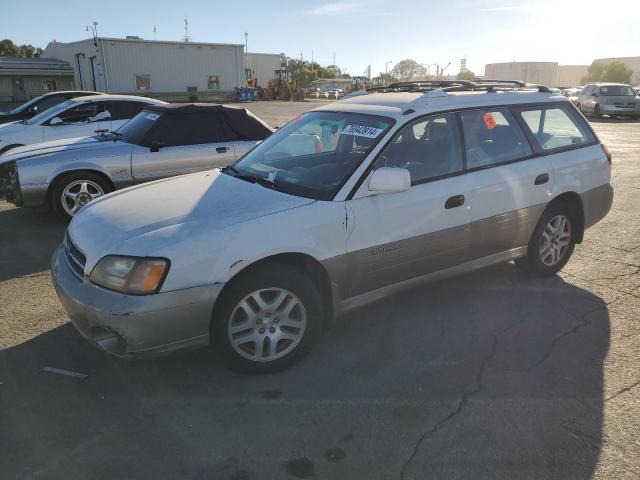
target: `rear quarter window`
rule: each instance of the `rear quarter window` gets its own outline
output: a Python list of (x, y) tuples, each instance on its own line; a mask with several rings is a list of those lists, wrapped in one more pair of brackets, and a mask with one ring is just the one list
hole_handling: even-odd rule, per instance
[(550, 107), (541, 107), (520, 110), (519, 114), (522, 118), (535, 143), (539, 146), (540, 150), (547, 151), (575, 146), (576, 147), (592, 143), (595, 139), (589, 129), (574, 112), (564, 106), (554, 106)]

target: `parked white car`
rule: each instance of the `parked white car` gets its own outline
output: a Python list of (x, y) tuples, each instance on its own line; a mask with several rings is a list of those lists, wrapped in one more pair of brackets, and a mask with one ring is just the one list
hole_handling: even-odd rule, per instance
[[(308, 351), (325, 323), (349, 310), (426, 281), (512, 260), (533, 276), (555, 275), (567, 262), (586, 229), (606, 216), (612, 203), (611, 157), (583, 116), (563, 97), (515, 82), (494, 84), (438, 81), (395, 87), (342, 100), (299, 116), (264, 141), (229, 168), (168, 179), (114, 193), (92, 202), (71, 221), (65, 240), (52, 257), (52, 272), (58, 295), (77, 330), (94, 345), (120, 357), (138, 357), (213, 344), (231, 366), (251, 371), (271, 371), (290, 365)], [(291, 136), (313, 134), (323, 141), (322, 151), (310, 151), (306, 140), (300, 152), (292, 150)]]
[(134, 96), (100, 94), (102, 95), (84, 96), (68, 100), (42, 112), (27, 120), (0, 125), (0, 155), (14, 147), (47, 141), (91, 135), (100, 130), (116, 130), (134, 116), (146, 105), (158, 105), (167, 103), (156, 99)]

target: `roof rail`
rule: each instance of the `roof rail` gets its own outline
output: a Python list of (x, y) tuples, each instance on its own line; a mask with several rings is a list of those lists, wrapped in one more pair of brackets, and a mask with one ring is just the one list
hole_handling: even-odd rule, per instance
[(485, 91), (489, 93), (500, 91), (519, 90), (536, 90), (539, 92), (551, 93), (548, 87), (536, 84), (530, 84), (516, 80), (509, 80), (475, 79), (473, 81), (459, 80), (426, 80), (420, 81), (398, 82), (385, 86), (369, 88), (357, 91), (342, 97), (341, 100), (371, 93), (414, 92), (419, 92), (428, 93), (437, 90), (444, 92), (479, 91)]
[(480, 90), (484, 89), (490, 92), (498, 90), (517, 89), (536, 89), (540, 92), (550, 93), (551, 92), (548, 87), (543, 85), (526, 83), (518, 80), (506, 80), (484, 79), (477, 78), (472, 81), (476, 84), (476, 89)]
[(461, 80), (423, 80), (417, 81), (398, 82), (385, 86), (369, 88), (366, 92), (378, 92), (382, 93), (387, 92), (410, 92), (431, 91), (439, 88), (458, 87), (464, 87), (471, 88), (475, 85), (473, 82)]

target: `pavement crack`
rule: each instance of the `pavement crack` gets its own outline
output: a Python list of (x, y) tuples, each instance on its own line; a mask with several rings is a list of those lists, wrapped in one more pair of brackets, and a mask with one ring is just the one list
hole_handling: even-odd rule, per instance
[(640, 381), (638, 381), (633, 384), (624, 388), (623, 388), (614, 394), (610, 396), (605, 399), (605, 402), (607, 402), (614, 399), (620, 395), (629, 391), (640, 385)]
[(529, 319), (530, 315), (526, 315), (525, 317), (504, 328), (495, 334), (493, 336), (490, 352), (482, 361), (475, 378), (475, 385), (472, 390), (464, 392), (460, 400), (455, 408), (439, 421), (429, 430), (423, 433), (418, 439), (414, 445), (412, 453), (403, 464), (400, 470), (400, 479), (404, 480), (407, 468), (415, 458), (423, 443), (451, 420), (460, 414), (468, 403), (470, 398), (478, 393), (483, 389), (482, 378), (489, 364), (495, 356), (499, 339), (502, 335), (522, 324)]

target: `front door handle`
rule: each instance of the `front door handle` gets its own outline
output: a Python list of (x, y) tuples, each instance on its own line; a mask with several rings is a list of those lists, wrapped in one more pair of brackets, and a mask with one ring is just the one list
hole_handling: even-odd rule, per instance
[(216, 150), (217, 153), (227, 153), (229, 148), (225, 146), (223, 147), (217, 147)]
[(459, 207), (463, 205), (465, 201), (465, 199), (464, 195), (456, 195), (451, 197), (446, 201), (445, 205), (445, 209), (449, 209)]
[(539, 185), (546, 184), (549, 180), (549, 175), (548, 173), (544, 173), (537, 176), (535, 180), (535, 185)]

